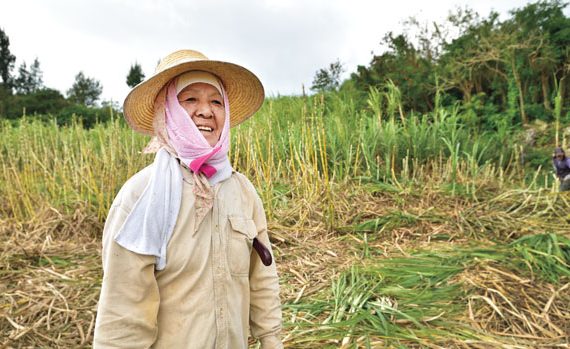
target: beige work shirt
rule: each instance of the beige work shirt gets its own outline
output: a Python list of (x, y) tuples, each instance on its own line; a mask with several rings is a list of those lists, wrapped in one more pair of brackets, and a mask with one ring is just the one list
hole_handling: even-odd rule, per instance
[(132, 252), (115, 243), (114, 238), (150, 179), (151, 171), (148, 167), (127, 181), (113, 202), (104, 228), (102, 255), (104, 271), (94, 337), (94, 348), (163, 348), (167, 349), (190, 348), (248, 348), (249, 327), (253, 336), (260, 339), (262, 349), (283, 348), (278, 335), (281, 329), (281, 314), (278, 279), (274, 261), (270, 266), (263, 265), (256, 251), (251, 248), (254, 236), (271, 250), (264, 210), (260, 199), (251, 183), (243, 175), (234, 172), (230, 178), (214, 186), (215, 198), (213, 207), (195, 231), (195, 203), (192, 175), (182, 166), (184, 179), (182, 202), (176, 224), (167, 248), (166, 267), (160, 271), (155, 270), (155, 257)]

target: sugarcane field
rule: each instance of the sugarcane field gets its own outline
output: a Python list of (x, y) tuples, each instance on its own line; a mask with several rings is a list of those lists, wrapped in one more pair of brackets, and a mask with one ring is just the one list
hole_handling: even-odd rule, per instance
[[(186, 36), (178, 41), (162, 33), (148, 66), (132, 64), (119, 102), (101, 100), (102, 84), (90, 76), (104, 73), (85, 66), (67, 92), (48, 87), (49, 61), (25, 64), (18, 54), (25, 44), (5, 12), (0, 24), (0, 348), (376, 348), (570, 348), (570, 159), (564, 154), (570, 150), (570, 15), (567, 1), (511, 2), (504, 12), (455, 8), (440, 23), (408, 20), (403, 29), (375, 34), (383, 42), (356, 67), (345, 63), (350, 59), (342, 45), (335, 48), (338, 60), (322, 69), (312, 68), (314, 79), (294, 92), (273, 93), (272, 81), (296, 71), (296, 57), (280, 65), (274, 78), (264, 64), (278, 58), (261, 37), (238, 43), (262, 58), (261, 63), (232, 47), (232, 29), (223, 32), (226, 15), (214, 12), (223, 33), (199, 31), (204, 37), (215, 36), (219, 47)], [(297, 4), (279, 4), (280, 14), (267, 3), (253, 1), (264, 18), (252, 18), (272, 32)], [(305, 9), (339, 25), (320, 0)], [(169, 33), (189, 30), (180, 17), (169, 17)], [(155, 2), (145, 2), (141, 14), (152, 8), (157, 19), (164, 15)], [(0, 11), (24, 11), (19, 5), (2, 4)], [(212, 16), (207, 4), (192, 10)], [(176, 42), (173, 47), (158, 44), (167, 38)], [(172, 2), (179, 11), (188, 10), (181, 2)], [(394, 12), (402, 21), (408, 15)]]

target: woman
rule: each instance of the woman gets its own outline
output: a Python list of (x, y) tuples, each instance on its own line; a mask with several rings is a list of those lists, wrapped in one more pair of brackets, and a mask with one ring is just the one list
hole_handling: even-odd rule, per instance
[(251, 183), (242, 175), (232, 170), (227, 156), (230, 138), (230, 128), (250, 117), (261, 106), (264, 96), (263, 88), (257, 77), (245, 68), (231, 63), (210, 60), (197, 51), (183, 50), (172, 53), (160, 62), (154, 75), (134, 88), (124, 102), (124, 117), (135, 131), (155, 136), (146, 151), (157, 151), (153, 164), (139, 172), (125, 183), (112, 204), (104, 229), (102, 255), (104, 272), (94, 337), (94, 348), (248, 348), (248, 327), (252, 335), (260, 340), (262, 348), (283, 348), (279, 337), (281, 318), (277, 274), (270, 247), (264, 210), (260, 199)]
[(554, 153), (552, 160), (553, 166), (557, 176), (560, 181), (559, 191), (570, 191), (570, 158), (566, 157), (563, 149), (559, 147), (556, 147)]

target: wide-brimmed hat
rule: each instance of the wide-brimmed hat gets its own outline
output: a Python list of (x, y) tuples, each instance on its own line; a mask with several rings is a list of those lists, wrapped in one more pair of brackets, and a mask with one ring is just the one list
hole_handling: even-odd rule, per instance
[(123, 110), (126, 121), (134, 130), (146, 134), (153, 135), (154, 102), (159, 92), (171, 79), (187, 71), (196, 70), (209, 72), (217, 76), (221, 81), (228, 96), (230, 111), (230, 126), (232, 127), (242, 122), (254, 114), (262, 105), (264, 98), (264, 89), (259, 79), (249, 70), (239, 65), (223, 61), (211, 60), (201, 53), (193, 50), (180, 50), (170, 54), (160, 61), (153, 75), (133, 88), (124, 101)]
[(556, 155), (560, 154), (564, 155), (565, 154), (564, 150), (560, 147), (556, 147), (554, 151), (555, 156)]

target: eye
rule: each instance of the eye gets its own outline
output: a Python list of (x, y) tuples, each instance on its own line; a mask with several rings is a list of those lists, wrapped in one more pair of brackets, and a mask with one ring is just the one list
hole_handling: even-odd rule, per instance
[(212, 104), (219, 105), (217, 106), (222, 106), (223, 104), (221, 100), (214, 99), (213, 101), (212, 99)]
[(187, 93), (180, 93), (182, 94), (178, 95), (178, 100), (180, 103), (185, 102), (194, 102), (197, 100), (195, 96), (191, 94)]

